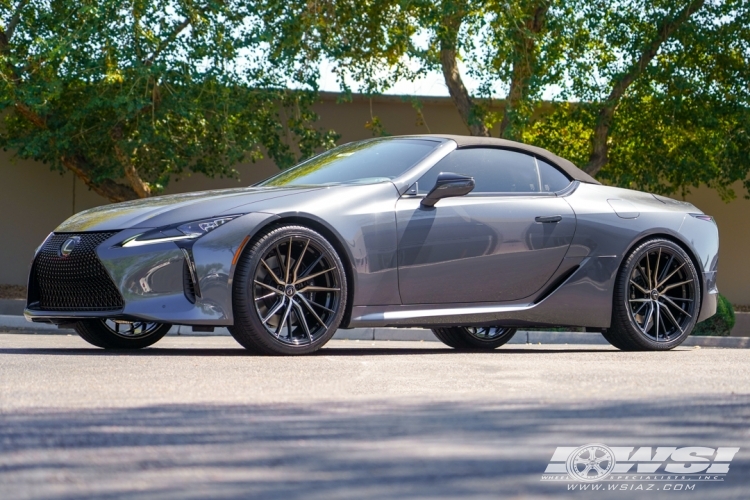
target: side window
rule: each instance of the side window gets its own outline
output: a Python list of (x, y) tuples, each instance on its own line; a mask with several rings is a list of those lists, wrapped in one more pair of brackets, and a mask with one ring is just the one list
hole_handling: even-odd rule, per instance
[(418, 194), (426, 194), (434, 185), (440, 172), (450, 172), (473, 176), (477, 185), (472, 193), (529, 193), (540, 192), (540, 178), (534, 157), (524, 154), (508, 150), (484, 148), (457, 149), (439, 162), (420, 178), (418, 182)]
[(564, 174), (548, 163), (538, 158), (536, 160), (539, 168), (541, 183), (541, 192), (556, 192), (565, 189), (572, 181)]

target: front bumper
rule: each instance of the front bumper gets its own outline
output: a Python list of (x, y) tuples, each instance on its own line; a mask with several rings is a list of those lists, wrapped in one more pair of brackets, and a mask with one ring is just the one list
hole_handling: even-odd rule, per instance
[[(233, 324), (232, 301), (232, 282), (237, 256), (255, 232), (277, 216), (264, 213), (251, 213), (236, 219), (195, 240), (190, 248), (184, 249), (171, 242), (132, 247), (118, 246), (123, 241), (143, 232), (145, 228), (122, 230), (96, 247), (97, 256), (122, 296), (124, 308), (103, 311), (57, 311), (45, 310), (34, 304), (27, 304), (24, 314), (28, 321), (61, 324), (89, 318), (113, 318), (187, 325), (229, 326)], [(186, 277), (191, 272), (195, 280), (193, 292), (188, 289)]]

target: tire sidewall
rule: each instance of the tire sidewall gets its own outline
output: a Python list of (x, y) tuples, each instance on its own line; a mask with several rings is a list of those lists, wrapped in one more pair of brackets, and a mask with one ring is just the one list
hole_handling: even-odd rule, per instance
[(518, 329), (512, 328), (501, 336), (490, 340), (482, 340), (477, 338), (468, 331), (466, 327), (446, 327), (444, 328), (433, 328), (432, 331), (439, 340), (450, 347), (460, 350), (481, 350), (486, 351), (493, 350), (507, 343), (515, 334)]
[[(692, 331), (696, 323), (700, 308), (701, 300), (701, 292), (699, 276), (691, 258), (683, 248), (670, 240), (662, 239), (652, 239), (637, 247), (635, 251), (630, 254), (618, 277), (617, 284), (616, 309), (620, 309), (620, 317), (625, 316), (627, 319), (622, 326), (627, 329), (632, 341), (636, 342), (641, 349), (654, 350), (669, 350), (682, 344)], [(691, 275), (694, 282), (695, 297), (694, 299), (696, 306), (693, 316), (682, 334), (667, 342), (658, 342), (645, 335), (637, 325), (630, 310), (628, 299), (629, 295), (629, 278), (638, 262), (642, 259), (644, 255), (659, 247), (668, 247), (679, 255), (685, 262), (685, 266)]]
[(490, 340), (483, 340), (478, 338), (473, 335), (466, 329), (462, 327), (462, 335), (464, 336), (464, 340), (468, 347), (473, 349), (492, 350), (504, 345), (513, 338), (517, 330), (515, 328), (511, 328), (501, 335)]
[[(294, 225), (282, 225), (268, 230), (253, 242), (240, 258), (233, 286), (234, 326), (230, 330), (237, 340), (244, 346), (252, 350), (258, 350), (265, 354), (285, 355), (306, 354), (316, 351), (329, 341), (336, 331), (344, 316), (348, 294), (346, 275), (343, 263), (334, 247), (319, 233), (307, 227)], [(253, 301), (252, 286), (255, 274), (261, 260), (269, 250), (290, 237), (308, 238), (314, 241), (326, 251), (328, 258), (332, 260), (335, 268), (335, 277), (340, 289), (339, 303), (336, 314), (327, 331), (309, 344), (291, 345), (277, 339), (267, 331), (258, 314)]]
[(113, 333), (106, 325), (104, 320), (96, 319), (79, 321), (74, 327), (79, 336), (94, 346), (109, 349), (138, 349), (148, 347), (154, 344), (163, 338), (171, 328), (172, 324), (159, 324), (152, 332), (147, 335), (141, 336), (134, 338), (129, 338)]

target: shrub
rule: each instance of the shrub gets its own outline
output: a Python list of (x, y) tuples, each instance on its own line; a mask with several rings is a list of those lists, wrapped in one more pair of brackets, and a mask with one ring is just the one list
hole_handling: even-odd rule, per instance
[(724, 296), (720, 295), (718, 297), (717, 310), (716, 314), (704, 321), (697, 324), (691, 335), (710, 336), (729, 336), (735, 324), (735, 316), (732, 304)]

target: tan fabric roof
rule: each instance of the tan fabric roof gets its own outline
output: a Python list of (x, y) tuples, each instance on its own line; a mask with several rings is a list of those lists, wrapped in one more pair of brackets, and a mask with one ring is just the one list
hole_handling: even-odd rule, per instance
[(440, 134), (424, 134), (411, 137), (427, 137), (442, 138), (452, 140), (457, 143), (458, 148), (464, 148), (481, 146), (488, 147), (497, 147), (526, 152), (545, 160), (558, 167), (565, 172), (572, 178), (579, 181), (594, 184), (600, 184), (599, 182), (579, 168), (567, 159), (560, 157), (544, 149), (538, 147), (503, 139), (488, 137), (469, 136)]

